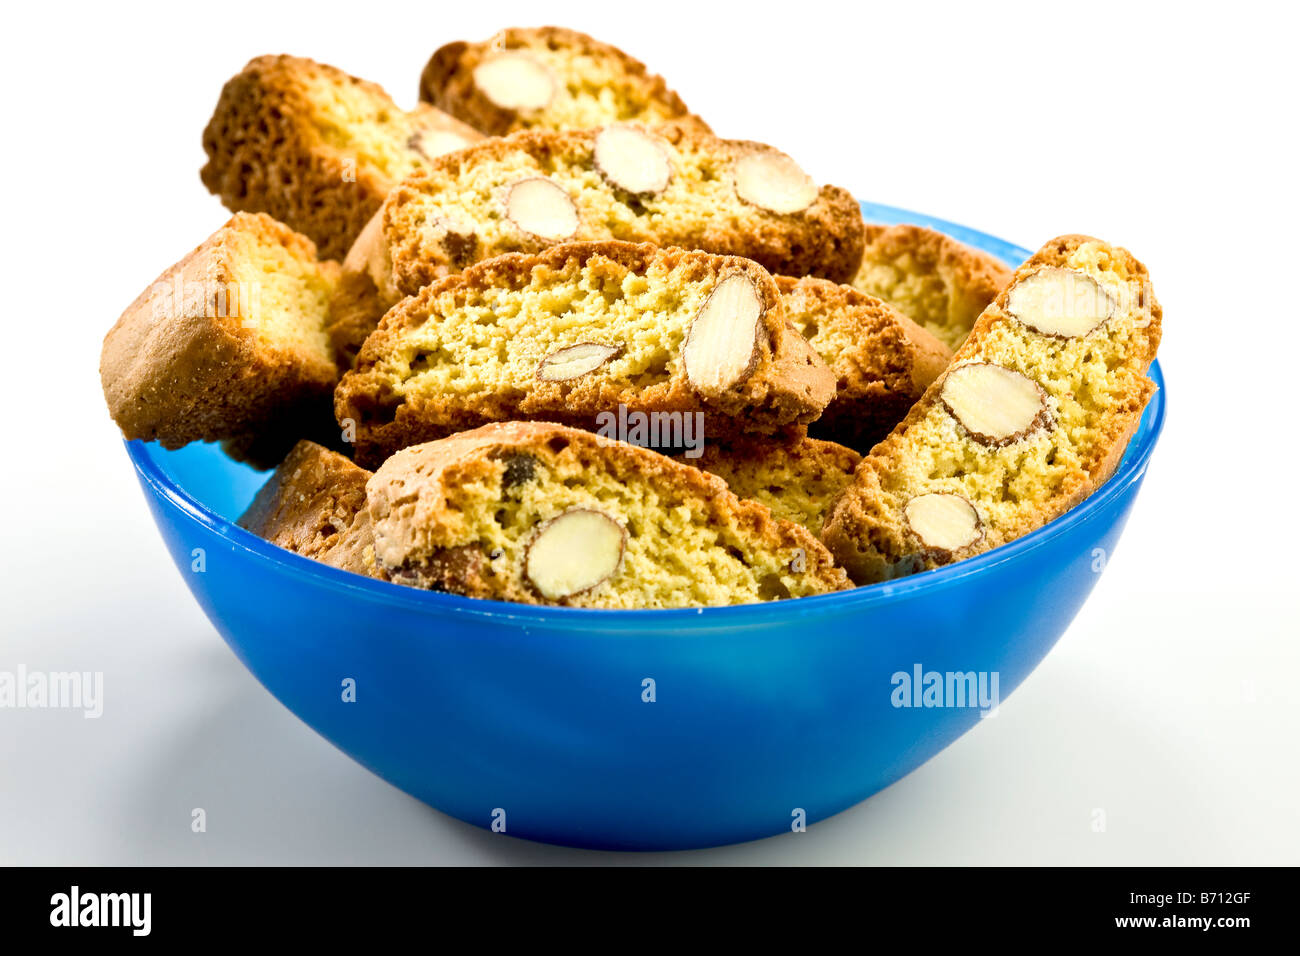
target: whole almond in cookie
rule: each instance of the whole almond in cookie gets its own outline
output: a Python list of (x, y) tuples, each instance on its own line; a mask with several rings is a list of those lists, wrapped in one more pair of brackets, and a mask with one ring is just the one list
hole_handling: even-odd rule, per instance
[(753, 281), (744, 273), (733, 273), (721, 279), (710, 294), (692, 324), (683, 356), (687, 377), (696, 389), (706, 394), (724, 391), (747, 378), (755, 366), (758, 344), (759, 318), (763, 311), (763, 305)]
[(926, 548), (948, 553), (956, 552), (976, 542), (982, 535), (979, 517), (973, 505), (964, 497), (954, 494), (932, 493), (913, 497), (904, 508), (905, 518), (913, 533)]
[(435, 128), (426, 128), (415, 131), (408, 139), (407, 145), (426, 159), (430, 160), (438, 156), (465, 148), (475, 141), (460, 133), (448, 130)]
[(672, 170), (663, 142), (656, 137), (632, 127), (616, 125), (604, 128), (596, 137), (593, 156), (595, 164), (607, 181), (618, 188), (634, 195), (654, 195), (663, 191), (670, 181)]
[(550, 103), (555, 93), (555, 80), (548, 69), (527, 53), (506, 51), (483, 60), (473, 71), (474, 84), (494, 103), (504, 109), (525, 111), (542, 109)]
[(527, 548), (524, 573), (529, 582), (548, 600), (560, 600), (588, 591), (613, 577), (618, 571), (622, 562), (628, 532), (621, 524), (602, 512), (585, 508), (573, 508), (543, 524), (538, 530)]
[(944, 378), (940, 393), (941, 402), (972, 438), (985, 445), (1003, 445), (1023, 438), (1050, 420), (1045, 393), (1037, 383), (1020, 373), (996, 364), (977, 362), (956, 366)]
[(750, 152), (737, 160), (734, 171), (736, 192), (741, 199), (774, 213), (786, 215), (802, 212), (815, 202), (819, 194), (818, 185), (789, 156), (772, 150)]
[(506, 209), (508, 218), (523, 231), (546, 241), (559, 241), (570, 237), (577, 231), (579, 223), (577, 210), (568, 194), (559, 186), (550, 180), (542, 177), (533, 177), (516, 182), (507, 190)]
[(1091, 276), (1076, 270), (1050, 267), (1042, 269), (1018, 282), (1008, 293), (1006, 311), (1032, 329), (1043, 334), (1065, 338), (1087, 336), (1115, 314), (1116, 302)]

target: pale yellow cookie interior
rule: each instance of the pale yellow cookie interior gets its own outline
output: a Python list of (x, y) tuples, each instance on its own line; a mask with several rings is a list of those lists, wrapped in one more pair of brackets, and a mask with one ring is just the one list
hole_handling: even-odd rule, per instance
[(1123, 404), (1143, 387), (1138, 383), (1145, 370), (1133, 367), (1131, 356), (1146, 352), (1135, 341), (1149, 319), (1140, 290), (1141, 277), (1127, 275), (1124, 261), (1111, 255), (1104, 243), (1093, 241), (1079, 245), (1063, 265), (1093, 278), (1116, 302), (1115, 316), (1088, 335), (1069, 339), (1031, 333), (1018, 321), (1002, 313), (984, 333), (977, 356), (959, 356), (959, 361), (979, 360), (1017, 371), (1039, 384), (1046, 393), (1051, 422), (1023, 439), (996, 448), (974, 441), (941, 402), (934, 402), (923, 419), (911, 425), (902, 440), (889, 451), (890, 467), (881, 474), (882, 490), (891, 507), (901, 510), (913, 495), (932, 492), (958, 493), (974, 504), (986, 528), (1013, 529), (1030, 524), (1042, 505), (1068, 490), (1094, 463), (1113, 438), (1100, 430), (1108, 411)]
[[(510, 49), (510, 54), (523, 54), (541, 64), (550, 74), (554, 83), (554, 93), (549, 103), (541, 109), (519, 111), (516, 123), (523, 128), (585, 129), (616, 121), (636, 120), (647, 123), (667, 122), (678, 117), (679, 113), (657, 100), (644, 95), (644, 78), (638, 80), (627, 76), (625, 61), (611, 51), (593, 49), (584, 51), (568, 46), (553, 47), (544, 41)], [(490, 59), (494, 54), (489, 52), (483, 59)]]
[(445, 128), (450, 124), (431, 108), (422, 104), (410, 113), (401, 109), (385, 96), (378, 95), (366, 85), (341, 82), (334, 71), (320, 68), (304, 72), (302, 78), (310, 101), (317, 107), (305, 115), (325, 143), (354, 158), (359, 165), (373, 167), (395, 183), (425, 165), (434, 156), (470, 145), (471, 139)]
[(259, 339), (266, 345), (310, 353), (332, 364), (332, 352), (325, 330), (337, 270), (333, 263), (324, 265), (306, 256), (304, 248), (292, 248), (257, 226), (250, 216), (250, 227), (230, 230), (225, 241), (232, 281), (230, 288), (217, 291), (225, 295), (230, 315), (239, 319), (242, 326), (256, 330)]
[(396, 376), (396, 393), (406, 397), (478, 396), (533, 389), (541, 360), (558, 350), (586, 342), (620, 349), (609, 361), (576, 380), (611, 379), (642, 389), (673, 379), (680, 366), (683, 346), (693, 319), (716, 282), (690, 260), (669, 265), (663, 258), (652, 259), (643, 275), (598, 254), (581, 263), (571, 258), (560, 271), (536, 265), (523, 285), (455, 286), (433, 297), (429, 319), (401, 333), (400, 346), (384, 356), (379, 366)]
[(490, 471), (475, 481), (460, 481), (447, 488), (446, 547), (471, 546), (488, 555), (490, 568), (526, 589), (522, 574), (527, 548), (538, 526), (574, 508), (587, 509), (609, 516), (627, 530), (626, 546), (620, 571), (591, 591), (568, 598), (569, 605), (614, 608), (660, 608), (728, 605), (822, 593), (811, 576), (799, 575), (797, 547), (765, 551), (731, 525), (716, 521), (701, 497), (656, 481), (628, 482), (610, 472), (565, 457), (548, 455), (531, 456), (527, 480), (505, 483), (509, 460), (497, 460)]
[(537, 239), (506, 215), (511, 186), (529, 178), (545, 177), (565, 191), (577, 210), (578, 225), (570, 240), (602, 240), (612, 238), (636, 242), (662, 242), (667, 235), (684, 245), (700, 246), (706, 235), (761, 233), (773, 216), (737, 198), (734, 181), (735, 149), (718, 149), (718, 141), (685, 137), (677, 144), (655, 137), (671, 163), (671, 174), (667, 186), (658, 194), (630, 197), (610, 185), (595, 164), (590, 143), (538, 158), (522, 149), (495, 152), (479, 149), (453, 171), (435, 169), (427, 186), (422, 183), (420, 201), (392, 211), (405, 224), (404, 234), (425, 234), (425, 241), (436, 243), (449, 233), (474, 236), (479, 246), (494, 253), (533, 249)]
[[(843, 448), (841, 452), (851, 455), (840, 468), (830, 455), (823, 460), (788, 453), (778, 444), (774, 443), (772, 452), (764, 455), (744, 454), (710, 456), (703, 464), (704, 469), (724, 480), (732, 492), (740, 497), (756, 501), (768, 507), (774, 517), (791, 521), (806, 528), (814, 535), (819, 535), (830, 508), (852, 480), (852, 466), (858, 456)], [(691, 459), (679, 458), (689, 464)]]

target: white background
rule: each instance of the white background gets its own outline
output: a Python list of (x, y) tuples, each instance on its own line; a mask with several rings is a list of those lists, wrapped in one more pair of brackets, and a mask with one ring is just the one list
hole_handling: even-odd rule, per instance
[[(7, 11), (0, 68), (4, 91), (3, 388), (4, 435), (0, 667), (105, 672), (105, 716), (94, 722), (72, 712), (0, 710), (0, 863), (639, 863), (1300, 863), (1296, 517), (1296, 100), (1295, 10), (1281, 4), (1007, 3), (408, 3), (227, 3), (20, 7)], [(1049, 658), (991, 719), (890, 790), (805, 833), (715, 851), (647, 856), (584, 853), (532, 844), (451, 821), (380, 781), (318, 738), (257, 685), (207, 623), (165, 554), (101, 398), (96, 367), (102, 335), (139, 290), (228, 217), (199, 183), (200, 135), (222, 83), (257, 53), (308, 55), (380, 82), (409, 107), (427, 55), (449, 39), (482, 39), (503, 25), (561, 22), (621, 45), (663, 74), (721, 135), (765, 140), (792, 152), (817, 179), (846, 186), (860, 197), (932, 213), (1032, 247), (1061, 232), (1088, 232), (1127, 246), (1149, 265), (1164, 312), (1169, 424), (1123, 541), (1089, 603)], [(208, 833), (191, 833), (191, 808), (207, 810)]]

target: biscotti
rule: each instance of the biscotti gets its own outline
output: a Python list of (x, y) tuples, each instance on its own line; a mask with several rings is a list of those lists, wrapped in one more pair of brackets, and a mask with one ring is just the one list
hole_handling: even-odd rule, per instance
[(738, 604), (827, 593), (848, 587), (848, 580), (817, 540), (802, 527), (775, 519), (764, 506), (736, 498), (718, 478), (643, 448), (550, 423), (497, 423), (401, 451), (383, 464), (367, 484), (367, 498), (379, 574), (394, 582), (480, 598), (592, 608), (665, 608)]
[(339, 374), (326, 333), (329, 302), (340, 270), (336, 262), (318, 262), (312, 242), (265, 215), (239, 213), (186, 257), (162, 274), (123, 314), (104, 339), (100, 367), (101, 380), (110, 413), (127, 439), (155, 440), (172, 449), (191, 442), (238, 439), (267, 430), (282, 430), (302, 421), (304, 434), (309, 434), (328, 403)]
[(831, 369), (837, 380), (836, 396), (818, 419), (809, 426), (809, 434), (865, 452), (892, 429), (947, 366), (953, 354), (943, 342), (882, 301), (846, 286), (815, 278), (776, 277), (789, 320)]
[(618, 240), (681, 247), (753, 259), (774, 273), (819, 276), (847, 282), (860, 265), (863, 237), (860, 208), (848, 192), (833, 186), (818, 187), (788, 156), (762, 144), (725, 140), (672, 127), (647, 128), (621, 125), (582, 131), (525, 131), (440, 157), (393, 188), (382, 209), (382, 218), (362, 236), (347, 258), (346, 271), (367, 274), (377, 287), (383, 309), (429, 284), (483, 260), (509, 252), (536, 252), (560, 242)]
[(931, 568), (989, 550), (1042, 526), (1084, 499), (1113, 473), (1155, 387), (1146, 374), (1161, 338), (1161, 310), (1150, 288), (1146, 268), (1125, 250), (1088, 237), (1073, 235), (1052, 240), (1016, 271), (1011, 285), (985, 310), (944, 376), (934, 383), (901, 425), (858, 466), (854, 481), (835, 506), (822, 537), (857, 582), (868, 583)]
[(649, 73), (644, 65), (617, 48), (579, 32), (557, 27), (507, 28), (482, 43), (452, 42), (435, 51), (421, 75), (419, 97), (488, 135), (498, 136), (529, 128), (565, 129), (587, 128), (628, 121), (654, 124), (674, 121), (707, 133), (709, 129), (658, 76)]
[(776, 518), (788, 520), (807, 528), (813, 535), (819, 535), (831, 507), (850, 483), (862, 456), (850, 448), (831, 442), (794, 435), (781, 438), (743, 437), (707, 443), (698, 455), (678, 454), (674, 458), (722, 478), (730, 490), (740, 498), (754, 500), (766, 506)]
[(476, 130), (423, 103), (410, 113), (399, 109), (381, 87), (319, 62), (288, 56), (262, 56), (253, 60), (225, 85), (202, 139), (209, 160), (200, 173), (203, 183), (233, 211), (266, 212), (312, 239), (325, 257), (341, 259), (393, 184), (437, 156), (483, 139)]
[(917, 225), (870, 225), (865, 226), (865, 243), (860, 266), (852, 282), (854, 288), (884, 300), (940, 339), (951, 349), (958, 349), (983, 310), (1010, 281), (1012, 269), (988, 254), (965, 245), (943, 233)]
[(774, 279), (752, 260), (640, 244), (610, 242), (564, 244), (535, 255), (501, 255), (427, 287), (389, 311), (337, 388), (335, 409), (340, 424), (355, 431), (355, 457), (363, 464), (376, 464), (398, 449), (492, 421), (536, 418), (595, 429), (600, 415), (624, 410), (638, 414), (707, 412), (718, 430), (767, 432), (815, 419), (835, 394), (835, 376), (788, 322)]
[(300, 441), (290, 452), (264, 485), (237, 524), (280, 547), (342, 569), (368, 575), (375, 573), (365, 488), (371, 474), (345, 457), (309, 441)]

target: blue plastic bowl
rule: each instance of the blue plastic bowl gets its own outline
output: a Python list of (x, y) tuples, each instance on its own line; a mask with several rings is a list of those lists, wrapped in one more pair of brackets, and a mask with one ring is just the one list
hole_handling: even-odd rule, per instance
[[(673, 611), (598, 611), (514, 605), (419, 591), (347, 574), (271, 546), (233, 524), (266, 476), (227, 459), (216, 446), (199, 445), (172, 452), (133, 441), (126, 446), (171, 555), (212, 623), (256, 678), (291, 711), (353, 758), (406, 792), (461, 820), (535, 840), (583, 847), (644, 850), (705, 847), (767, 837), (841, 812), (897, 780), (946, 747), (980, 719), (980, 706), (896, 706), (926, 699), (895, 675), (921, 672), (996, 674), (1001, 699), (1019, 685), (1064, 632), (1091, 590), (1122, 531), (1163, 424), (1165, 396), (1158, 390), (1115, 476), (1084, 503), (1037, 532), (976, 558), (901, 580), (842, 593), (759, 606)], [(889, 207), (863, 205), (868, 220), (926, 222), (1017, 265), (1029, 252), (963, 227)], [(347, 680), (355, 681), (355, 701), (345, 701)]]

